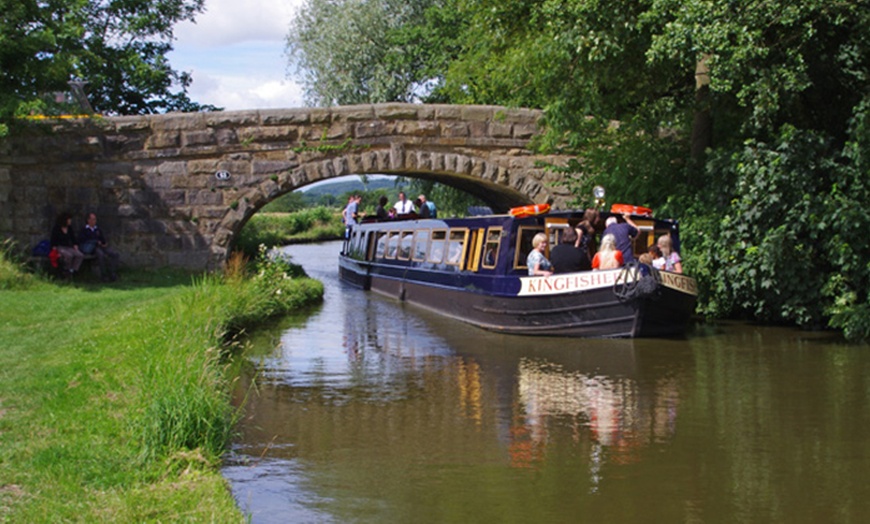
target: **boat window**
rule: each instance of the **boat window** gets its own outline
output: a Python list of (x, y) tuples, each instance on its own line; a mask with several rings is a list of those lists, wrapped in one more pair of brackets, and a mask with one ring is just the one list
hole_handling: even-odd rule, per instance
[(481, 228), (470, 230), (470, 234), (467, 252), (468, 254), (465, 265), (465, 269), (475, 272), (480, 269), (480, 260), (482, 257), (483, 247), (485, 235), (484, 234), (485, 229)]
[(367, 231), (364, 235), (364, 241), (361, 246), (363, 250), (361, 254), (365, 259), (370, 261), (374, 259), (375, 244), (374, 240), (376, 236), (375, 232)]
[(482, 266), (491, 269), (495, 267), (498, 257), (502, 228), (500, 227), (494, 227), (487, 230)]
[(445, 243), (447, 234), (446, 230), (433, 230), (431, 236), (431, 240), (428, 261), (439, 265), (444, 259)]
[(348, 243), (349, 245), (347, 254), (352, 258), (359, 258), (360, 247), (360, 240), (361, 234), (358, 230), (352, 231), (352, 233)]
[(446, 263), (452, 265), (461, 265), (462, 261), (464, 257), (466, 241), (468, 233), (468, 229), (451, 229), (449, 233), (449, 239)]
[(380, 259), (384, 258), (386, 253), (387, 233), (379, 231), (377, 234), (377, 239), (375, 243), (376, 247), (375, 254), (375, 258)]
[(412, 258), (414, 261), (425, 262), (428, 247), (429, 235), (429, 229), (420, 229), (415, 231), (415, 237)]
[(392, 258), (396, 258), (396, 254), (397, 254), (400, 235), (399, 232), (393, 231), (388, 233), (387, 250), (385, 258), (391, 259)]
[(369, 249), (369, 245), (370, 231), (360, 232), (357, 238), (355, 249), (355, 257), (359, 259), (365, 259), (368, 253)]
[(413, 231), (403, 231), (401, 234), (401, 238), (399, 247), (398, 258), (402, 260), (409, 260), (411, 255), (411, 251), (413, 236)]
[(518, 229), (516, 252), (516, 257), (514, 265), (515, 268), (523, 269), (527, 269), (526, 260), (528, 255), (532, 249), (532, 239), (536, 234), (544, 231), (543, 227), (536, 227), (522, 226)]

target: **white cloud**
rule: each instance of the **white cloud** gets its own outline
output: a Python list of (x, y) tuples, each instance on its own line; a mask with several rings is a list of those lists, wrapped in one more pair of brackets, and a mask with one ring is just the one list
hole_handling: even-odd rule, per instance
[(205, 13), (198, 16), (195, 24), (187, 23), (180, 24), (173, 29), (177, 38), (169, 58), (173, 68), (191, 73), (193, 81), (189, 89), (190, 98), (196, 102), (223, 107), (228, 110), (243, 109), (298, 107), (303, 106), (302, 87), (286, 77), (287, 58), (284, 54), (284, 39), (296, 10), (303, 0), (272, 1), (268, 0), (207, 0)]
[(209, 47), (234, 44), (252, 40), (283, 41), (288, 31), (290, 22), (303, 0), (206, 0), (205, 12), (198, 15), (194, 24), (188, 21), (173, 28), (178, 41), (193, 47)]
[(239, 76), (217, 76), (201, 75), (202, 83), (197, 76), (190, 90), (191, 98), (201, 103), (209, 103), (229, 110), (302, 107), (302, 88), (296, 83), (285, 80)]

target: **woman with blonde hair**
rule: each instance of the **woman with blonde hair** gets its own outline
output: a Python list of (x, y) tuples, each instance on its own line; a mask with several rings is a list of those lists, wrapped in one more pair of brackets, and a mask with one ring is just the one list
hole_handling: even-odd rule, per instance
[(548, 276), (552, 275), (552, 265), (546, 257), (544, 253), (548, 242), (546, 233), (537, 233), (532, 240), (532, 250), (527, 257), (528, 274), (531, 276), (539, 275), (544, 276)]
[(678, 252), (674, 251), (672, 248), (672, 240), (668, 233), (659, 237), (657, 241), (657, 245), (661, 251), (664, 259), (664, 270), (682, 274), (681, 258)]
[(623, 264), (623, 259), (622, 252), (617, 249), (615, 235), (608, 234), (603, 237), (598, 251), (593, 258), (592, 263), (593, 270), (600, 270), (620, 268)]

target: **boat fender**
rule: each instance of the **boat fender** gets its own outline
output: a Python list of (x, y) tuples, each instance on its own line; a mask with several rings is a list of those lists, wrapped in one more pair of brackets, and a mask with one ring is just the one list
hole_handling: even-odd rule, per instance
[(522, 218), (547, 213), (550, 209), (550, 205), (546, 203), (539, 204), (516, 207), (510, 209), (508, 214), (517, 218)]
[(652, 217), (653, 211), (652, 209), (646, 207), (616, 203), (611, 206), (610, 212), (617, 214), (625, 214), (625, 213), (638, 216)]

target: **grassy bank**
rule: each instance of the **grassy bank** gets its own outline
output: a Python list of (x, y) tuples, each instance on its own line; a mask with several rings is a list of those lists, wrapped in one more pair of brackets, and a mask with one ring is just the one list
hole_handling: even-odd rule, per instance
[[(234, 412), (228, 400), (232, 380), (227, 371), (227, 340), (239, 330), (322, 297), (322, 285), (307, 278), (287, 278), (281, 266), (257, 264), (251, 277), (237, 263), (228, 277), (196, 277), (175, 273), (136, 273), (113, 285), (57, 285), (37, 280), (16, 287), (5, 272), (0, 281), (0, 485), (0, 520), (12, 522), (113, 522), (174, 521), (225, 522), (244, 521), (218, 471), (219, 458), (232, 431)], [(8, 272), (8, 260), (0, 264)]]
[(338, 239), (343, 237), (344, 229), (339, 210), (322, 207), (315, 207), (291, 213), (258, 213), (251, 218), (241, 231), (236, 241), (235, 247), (250, 256), (255, 256), (260, 244), (270, 247), (279, 246), (294, 243)]

